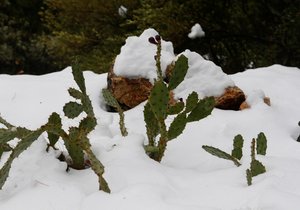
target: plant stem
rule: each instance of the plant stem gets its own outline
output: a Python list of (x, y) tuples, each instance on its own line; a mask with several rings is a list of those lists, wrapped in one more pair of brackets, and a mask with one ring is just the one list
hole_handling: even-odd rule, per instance
[(159, 40), (157, 46), (157, 50), (155, 59), (156, 61), (157, 72), (158, 80), (163, 81), (163, 78), (161, 66), (161, 40)]

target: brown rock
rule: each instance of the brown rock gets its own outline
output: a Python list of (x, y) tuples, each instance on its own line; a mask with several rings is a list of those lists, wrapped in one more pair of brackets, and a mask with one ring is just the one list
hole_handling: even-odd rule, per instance
[(245, 95), (241, 89), (236, 86), (232, 87), (230, 87), (226, 88), (224, 94), (221, 96), (216, 98), (216, 103), (215, 107), (218, 108), (225, 110), (238, 110), (240, 109), (240, 105), (245, 101)]
[(128, 108), (132, 108), (144, 101), (147, 100), (153, 85), (146, 79), (142, 78), (132, 79), (125, 78), (120, 76), (116, 76), (113, 72), (113, 66), (108, 74), (108, 88), (112, 93), (118, 102), (122, 105)]

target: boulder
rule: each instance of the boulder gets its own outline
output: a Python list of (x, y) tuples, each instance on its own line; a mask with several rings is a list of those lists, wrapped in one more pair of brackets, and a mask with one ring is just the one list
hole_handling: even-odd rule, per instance
[(125, 110), (132, 108), (136, 106), (142, 102), (148, 99), (148, 97), (153, 86), (150, 82), (149, 80), (142, 78), (131, 79), (120, 76), (115, 75), (113, 71), (113, 65), (108, 75), (107, 82), (108, 86), (107, 88), (111, 91), (113, 95), (116, 99), (122, 106)]
[(235, 86), (234, 87), (230, 87), (226, 88), (224, 94), (223, 93), (220, 97), (216, 97), (216, 103), (215, 107), (220, 109), (227, 110), (238, 110), (240, 109), (240, 105), (244, 102), (246, 98), (244, 93), (239, 87)]

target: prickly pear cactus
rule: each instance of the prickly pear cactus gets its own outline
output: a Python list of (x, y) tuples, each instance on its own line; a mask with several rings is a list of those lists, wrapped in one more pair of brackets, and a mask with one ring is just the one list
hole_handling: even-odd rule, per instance
[(206, 117), (211, 114), (211, 113), (214, 108), (215, 102), (214, 97), (208, 97), (199, 101), (195, 107), (190, 113), (187, 118), (188, 122), (198, 121)]
[(207, 152), (211, 154), (220, 158), (229, 160), (233, 161), (235, 165), (239, 167), (241, 165), (237, 159), (231, 155), (217, 148), (205, 145), (203, 145), (202, 148)]
[(83, 106), (80, 104), (76, 102), (69, 102), (64, 105), (63, 109), (65, 116), (66, 116), (71, 119), (73, 119), (79, 116), (83, 111)]
[(236, 136), (235, 135), (233, 142), (233, 149), (231, 155), (239, 160), (242, 158), (243, 154), (242, 150), (243, 146), (244, 139), (243, 138), (240, 134)]
[(115, 108), (118, 111), (120, 119), (119, 121), (120, 129), (122, 136), (127, 136), (128, 134), (127, 130), (125, 126), (125, 119), (124, 112), (120, 105), (113, 95), (110, 90), (106, 89), (102, 89), (102, 94), (107, 104), (108, 105)]
[(181, 55), (176, 62), (174, 68), (172, 72), (172, 75), (169, 82), (168, 89), (171, 90), (175, 89), (184, 79), (188, 69), (188, 59), (183, 55)]
[(267, 139), (263, 132), (261, 132), (260, 134), (259, 132), (257, 139), (256, 138), (257, 145), (256, 150), (257, 154), (264, 155), (266, 155), (267, 145)]
[(186, 113), (181, 113), (179, 114), (178, 114), (172, 122), (169, 128), (168, 133), (168, 139), (169, 141), (178, 137), (183, 131), (184, 130), (187, 123)]
[(252, 174), (250, 169), (247, 169), (246, 172), (246, 177), (248, 186), (252, 185)]
[(160, 120), (164, 120), (166, 117), (168, 105), (169, 97), (169, 93), (168, 89), (166, 85), (163, 81), (157, 81), (154, 85), (151, 91), (149, 99), (149, 103), (154, 114), (155, 114), (156, 118)]

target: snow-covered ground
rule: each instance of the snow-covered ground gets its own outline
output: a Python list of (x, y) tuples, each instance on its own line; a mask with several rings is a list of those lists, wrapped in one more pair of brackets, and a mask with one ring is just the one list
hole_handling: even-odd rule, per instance
[[(98, 179), (91, 169), (66, 171), (66, 164), (57, 160), (58, 151), (46, 152), (47, 134), (43, 135), (13, 163), (9, 178), (0, 192), (0, 210), (94, 210), (99, 209), (112, 210), (300, 210), (300, 142), (296, 141), (300, 133), (298, 122), (300, 118), (300, 69), (275, 65), (269, 67), (249, 70), (233, 75), (225, 75), (220, 68), (189, 51), (184, 52), (189, 58), (190, 72), (175, 94), (185, 94), (194, 90), (203, 96), (209, 93), (218, 95), (224, 85), (236, 85), (242, 89), (248, 97), (247, 101), (252, 107), (241, 111), (227, 111), (214, 109), (211, 115), (201, 121), (188, 124), (183, 134), (176, 139), (169, 142), (165, 155), (161, 163), (155, 162), (144, 153), (143, 144), (147, 142), (145, 124), (143, 120), (143, 103), (131, 110), (125, 112), (125, 123), (129, 133), (128, 137), (122, 137), (119, 130), (119, 114), (106, 112), (101, 90), (107, 86), (107, 74), (98, 75), (88, 71), (84, 72), (88, 94), (91, 99), (98, 122), (96, 129), (89, 135), (93, 151), (105, 166), (105, 177), (112, 192), (108, 194), (98, 190)], [(55, 111), (60, 114), (66, 126), (79, 122), (63, 117), (63, 105), (72, 99), (67, 92), (69, 87), (77, 87), (73, 79), (70, 67), (60, 72), (39, 76), (20, 75), (16, 76), (0, 75), (0, 115), (14, 125), (35, 129), (46, 123), (50, 114)], [(263, 131), (268, 139), (267, 155), (257, 157), (266, 167), (266, 173), (254, 177), (252, 186), (247, 186), (246, 171), (250, 163), (250, 141)], [(144, 67), (153, 70), (153, 58), (156, 51), (155, 45), (147, 43), (147, 37), (139, 36), (146, 41), (141, 45), (139, 39), (129, 38), (130, 47), (120, 50), (129, 54), (129, 62), (138, 62), (130, 68)], [(228, 152), (232, 150), (232, 140), (238, 133), (244, 137), (244, 154), (241, 167), (236, 167), (232, 162), (217, 158), (204, 151), (201, 145), (210, 145)], [(143, 74), (151, 80), (155, 77), (155, 70), (147, 74), (146, 69), (138, 73), (134, 72), (128, 73), (124, 67), (125, 58), (120, 55), (116, 65), (117, 73), (134, 77)], [(174, 58), (173, 47), (169, 42), (163, 42), (163, 65), (167, 65)], [(271, 106), (266, 105), (262, 99), (265, 95), (271, 99)], [(142, 54), (149, 63), (135, 59), (137, 54)], [(9, 153), (5, 153), (0, 161), (1, 168)], [(144, 47), (151, 47), (151, 54), (144, 54), (145, 51)], [(63, 144), (59, 142), (58, 149), (64, 150)], [(135, 43), (142, 47), (137, 49)], [(133, 49), (141, 50), (136, 53)]]
[[(250, 210), (298, 210), (300, 205), (300, 143), (295, 141), (300, 133), (300, 129), (297, 124), (300, 119), (300, 100), (299, 96), (300, 84), (300, 69), (275, 65), (265, 68), (250, 70), (230, 76), (235, 83), (244, 90), (247, 95), (255, 95), (260, 88), (272, 100), (270, 108), (260, 100), (253, 100), (251, 109), (240, 111), (227, 111), (215, 109), (210, 116), (203, 120), (189, 124), (183, 134), (173, 141), (169, 142), (167, 150), (162, 162), (158, 163), (148, 158), (143, 150), (142, 143), (146, 141), (143, 117), (143, 104), (125, 113), (126, 123), (129, 133), (128, 138), (121, 137), (118, 127), (118, 114), (105, 112), (101, 91), (106, 85), (106, 74), (98, 75), (88, 71), (84, 73), (89, 94), (92, 100), (99, 124), (90, 137), (96, 155), (104, 164), (106, 168), (105, 176), (112, 191), (111, 195), (98, 191), (97, 176), (89, 169), (80, 171), (72, 170), (67, 174), (65, 163), (57, 161), (55, 152), (46, 153), (46, 135), (41, 137), (14, 162), (9, 178), (0, 194), (0, 210), (64, 210), (68, 209), (77, 210), (113, 209), (128, 210), (136, 209), (185, 210), (237, 209)], [(71, 99), (66, 90), (71, 86), (76, 87), (71, 74), (71, 68), (62, 71), (42, 76), (16, 76), (0, 75), (0, 114), (11, 123), (33, 129), (45, 123), (50, 113), (54, 111), (62, 114), (62, 106)], [(266, 166), (267, 172), (254, 178), (253, 185), (249, 187), (246, 182), (245, 171), (249, 166), (250, 158), (250, 141), (262, 130), (268, 138), (267, 155), (257, 157)], [(232, 162), (217, 158), (207, 153), (200, 147), (205, 144), (218, 147), (226, 151), (231, 151), (233, 137), (237, 134), (242, 134), (245, 140), (244, 154), (241, 167), (236, 167)], [(7, 155), (3, 155), (2, 163)]]

